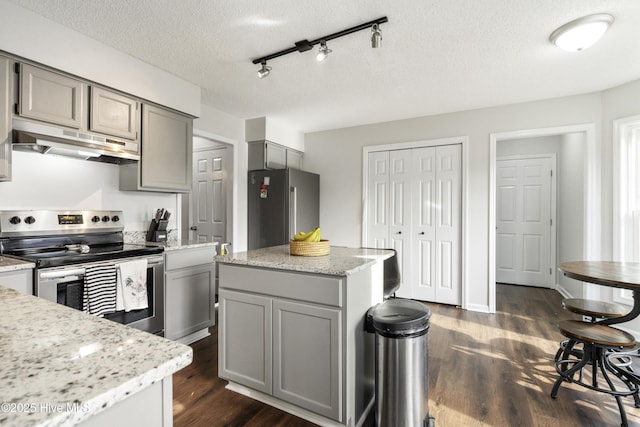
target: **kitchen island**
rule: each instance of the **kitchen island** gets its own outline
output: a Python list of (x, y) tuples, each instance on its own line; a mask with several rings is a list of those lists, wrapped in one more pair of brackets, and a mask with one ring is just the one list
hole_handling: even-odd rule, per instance
[(0, 320), (0, 426), (103, 426), (107, 425), (128, 426), (172, 426), (172, 374), (191, 363), (193, 351), (190, 347), (104, 319), (98, 318), (47, 300), (28, 295), (0, 286), (0, 305), (3, 311)]
[(316, 257), (289, 256), (289, 245), (284, 245), (215, 257), (219, 270), (219, 376), (229, 381), (228, 388), (276, 407), (320, 425), (355, 426), (363, 423), (372, 407), (374, 399), (374, 336), (365, 332), (364, 319), (367, 309), (383, 300), (383, 261), (393, 255), (393, 251), (386, 250), (331, 247), (329, 255)]

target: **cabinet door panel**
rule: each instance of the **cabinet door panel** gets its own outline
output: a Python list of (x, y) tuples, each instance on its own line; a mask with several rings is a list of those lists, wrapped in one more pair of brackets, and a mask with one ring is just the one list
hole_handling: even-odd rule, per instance
[(303, 154), (297, 151), (286, 149), (286, 164), (287, 168), (299, 169), (302, 170)]
[(91, 103), (89, 129), (93, 131), (134, 140), (137, 138), (137, 121), (138, 102), (132, 99), (101, 88), (91, 87), (90, 89)]
[(219, 294), (219, 312), (220, 320), (218, 357), (219, 361), (218, 371), (220, 377), (269, 394), (272, 394), (272, 299), (246, 294), (220, 289)]
[(10, 140), (10, 119), (11, 115), (10, 111), (11, 93), (11, 87), (10, 83), (11, 79), (10, 60), (4, 57), (0, 57), (0, 181), (11, 181), (11, 158), (12, 150)]
[(273, 395), (286, 401), (335, 420), (342, 421), (342, 390), (341, 386), (342, 372), (341, 356), (342, 352), (341, 321), (341, 314), (339, 310), (279, 300), (273, 300), (274, 317), (273, 321), (274, 349)]
[(286, 161), (286, 149), (283, 147), (276, 144), (266, 143), (265, 145), (266, 167), (269, 169), (282, 169), (287, 166)]
[(141, 169), (141, 186), (150, 189), (156, 188), (160, 189), (191, 190), (192, 174), (192, 120), (187, 117), (155, 106), (143, 105), (142, 131), (141, 140), (142, 149), (140, 165)]
[(20, 100), (19, 105), (20, 115), (26, 117), (75, 128), (82, 128), (82, 101), (83, 83), (69, 77), (25, 64), (21, 64), (20, 73)]
[(212, 326), (215, 322), (215, 291), (214, 287), (215, 281), (213, 267), (209, 266), (194, 268), (187, 268), (182, 270), (167, 272), (165, 284), (166, 294), (165, 336), (169, 339), (178, 339), (187, 335)]

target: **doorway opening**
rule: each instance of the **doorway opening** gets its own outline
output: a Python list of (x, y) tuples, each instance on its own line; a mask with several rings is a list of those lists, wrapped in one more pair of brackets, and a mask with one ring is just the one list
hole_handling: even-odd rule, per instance
[[(556, 198), (558, 223), (556, 237), (556, 264), (551, 266), (554, 274), (561, 262), (577, 259), (597, 259), (600, 254), (600, 155), (600, 142), (595, 138), (595, 124), (576, 125), (498, 133), (490, 135), (489, 244), (489, 312), (496, 313), (496, 277), (497, 245), (496, 241), (497, 209), (497, 163), (499, 143), (502, 154), (508, 152), (512, 155), (517, 155), (518, 141), (529, 140), (525, 143), (540, 149), (542, 138), (557, 137), (558, 163), (558, 189)], [(580, 284), (572, 282), (557, 274), (554, 288), (566, 295), (580, 295), (589, 298), (589, 289), (583, 292)]]

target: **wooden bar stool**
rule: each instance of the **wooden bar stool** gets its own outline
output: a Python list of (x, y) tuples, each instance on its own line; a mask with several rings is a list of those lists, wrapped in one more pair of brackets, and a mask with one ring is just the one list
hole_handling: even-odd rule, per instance
[[(622, 317), (630, 311), (630, 308), (618, 304), (586, 299), (574, 298), (569, 298), (562, 301), (563, 309), (579, 315), (588, 317), (590, 322), (595, 322), (600, 319), (605, 319)], [(570, 354), (580, 358), (582, 350), (574, 348), (576, 341), (570, 339), (561, 341), (558, 351), (553, 360), (565, 359)]]
[[(610, 363), (607, 357), (607, 353), (613, 350), (622, 350), (631, 348), (636, 345), (635, 338), (627, 332), (609, 326), (574, 320), (566, 320), (559, 323), (560, 332), (571, 341), (582, 344), (583, 348), (579, 357), (565, 352), (566, 357), (555, 361), (555, 366), (559, 376), (555, 382), (551, 392), (551, 397), (556, 399), (559, 388), (563, 381), (572, 382), (592, 390), (612, 395), (616, 399), (620, 413), (623, 427), (627, 427), (628, 423), (626, 414), (621, 397), (638, 394), (638, 377), (628, 370)], [(591, 364), (593, 368), (591, 385), (582, 380), (582, 374), (576, 381), (574, 374), (579, 373), (587, 364)], [(602, 388), (598, 383), (598, 369), (609, 388)], [(628, 388), (628, 390), (618, 390), (614, 382), (616, 378)]]

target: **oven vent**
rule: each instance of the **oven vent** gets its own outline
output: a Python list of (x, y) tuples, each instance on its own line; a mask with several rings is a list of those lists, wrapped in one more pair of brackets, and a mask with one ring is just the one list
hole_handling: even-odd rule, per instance
[(12, 146), (14, 150), (69, 157), (79, 159), (118, 164), (139, 161), (138, 146), (137, 142), (116, 140), (84, 132), (78, 132), (47, 125), (33, 123), (14, 118), (12, 132)]

